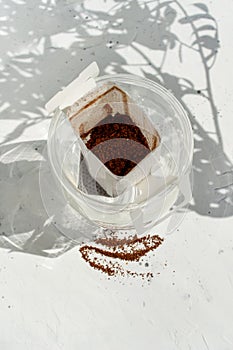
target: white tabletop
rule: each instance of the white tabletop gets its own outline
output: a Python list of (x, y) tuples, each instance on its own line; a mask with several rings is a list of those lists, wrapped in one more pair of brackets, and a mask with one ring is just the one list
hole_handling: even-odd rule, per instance
[[(1, 111), (0, 141), (0, 348), (4, 350), (111, 349), (208, 350), (233, 350), (233, 145), (232, 141), (233, 125), (232, 21), (233, 1), (201, 1), (195, 5), (193, 1), (142, 1), (136, 0), (114, 1), (30, 0), (2, 0), (1, 5), (0, 30), (1, 37), (0, 84)], [(156, 275), (150, 284), (133, 279), (108, 279), (101, 273), (90, 268), (81, 257), (79, 247), (63, 237), (48, 220), (40, 198), (38, 171), (50, 121), (44, 109), (45, 102), (61, 87), (73, 80), (84, 67), (94, 60), (98, 62), (102, 74), (123, 73), (127, 72), (141, 75), (161, 83), (172, 91), (188, 111), (195, 134), (195, 148), (193, 170), (193, 200), (185, 217), (180, 225), (150, 258), (150, 266)]]

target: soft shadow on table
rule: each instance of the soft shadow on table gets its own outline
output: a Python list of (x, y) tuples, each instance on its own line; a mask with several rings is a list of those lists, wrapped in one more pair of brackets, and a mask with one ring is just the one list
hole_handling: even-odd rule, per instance
[[(193, 202), (189, 208), (199, 214), (215, 217), (225, 217), (233, 215), (233, 166), (225, 152), (219, 124), (219, 115), (214, 99), (211, 82), (211, 70), (220, 49), (217, 24), (204, 3), (194, 3), (188, 7), (189, 14), (181, 1), (156, 1), (118, 0), (111, 9), (90, 9), (85, 7), (85, 3), (49, 1), (45, 3), (32, 0), (30, 5), (26, 2), (6, 2), (2, 9), (11, 16), (1, 22), (2, 29), (7, 35), (3, 37), (1, 47), (4, 69), (0, 74), (0, 83), (1, 119), (5, 121), (17, 118), (18, 126), (7, 134), (3, 143), (4, 155), (7, 150), (6, 142), (15, 142), (32, 125), (40, 126), (46, 115), (43, 105), (60, 87), (69, 83), (88, 64), (94, 60), (100, 65), (101, 73), (126, 73), (133, 72), (154, 80), (171, 90), (187, 110), (194, 130), (195, 142), (193, 169)], [(36, 169), (40, 160), (31, 162), (27, 176), (28, 161), (21, 161), (15, 164), (1, 162), (1, 176), (5, 173), (6, 183), (1, 183), (2, 208), (1, 220), (2, 224), (0, 232), (4, 232), (3, 227), (7, 222), (9, 230), (5, 233), (20, 240), (25, 251), (46, 256), (54, 256), (53, 249), (57, 249), (62, 253), (71, 248), (73, 244), (56, 232), (53, 226), (45, 224), (47, 219), (43, 209), (39, 193)], [(167, 56), (170, 51), (183, 63), (186, 54), (198, 55), (201, 63), (195, 69), (202, 70), (205, 86), (200, 92), (196, 83), (189, 77), (175, 75), (166, 69)], [(184, 100), (187, 95), (192, 95), (209, 105), (209, 117), (213, 123), (215, 131), (211, 134), (203, 128), (198, 119), (198, 115), (193, 116)], [(25, 200), (26, 209), (15, 208), (21, 184), (20, 180), (15, 181), (14, 173), (18, 176), (26, 171), (21, 180), (27, 193)], [(190, 42), (182, 41), (181, 32), (176, 32), (176, 24), (182, 27), (183, 31), (190, 30)], [(131, 55), (133, 64), (127, 57)], [(22, 232), (32, 232), (27, 236)], [(151, 59), (150, 52), (155, 53)], [(25, 42), (30, 44), (25, 48)], [(24, 183), (29, 175), (29, 181)]]
[(44, 141), (34, 141), (32, 142), (26, 142), (8, 145), (0, 147), (0, 191), (1, 195), (0, 210), (0, 247), (14, 251), (28, 253), (53, 258), (59, 256), (75, 246), (75, 242), (70, 240), (62, 235), (52, 223), (47, 214), (44, 208), (41, 197), (39, 183), (39, 171), (41, 162), (45, 161), (42, 153), (45, 143)]

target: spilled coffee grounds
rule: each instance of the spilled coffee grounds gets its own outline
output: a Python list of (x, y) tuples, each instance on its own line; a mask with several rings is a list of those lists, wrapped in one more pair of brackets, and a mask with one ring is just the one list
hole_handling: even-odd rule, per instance
[(106, 117), (88, 132), (88, 133), (81, 135), (82, 139), (87, 139), (86, 145), (105, 165), (112, 173), (119, 176), (123, 176), (127, 174), (144, 158), (151, 152), (147, 141), (140, 129), (132, 120), (129, 116), (117, 113), (113, 116), (109, 115)]
[(80, 250), (82, 257), (91, 267), (100, 271), (110, 276), (118, 276), (116, 275), (127, 276), (140, 277), (144, 279), (149, 279), (153, 277), (153, 272), (147, 272), (145, 273), (133, 271), (123, 267), (122, 262), (138, 262), (143, 256), (159, 247), (164, 240), (157, 235), (152, 236), (148, 235), (148, 236), (138, 238), (137, 236), (121, 239), (115, 236), (106, 238), (100, 238), (95, 241), (95, 245), (85, 245), (80, 248)]

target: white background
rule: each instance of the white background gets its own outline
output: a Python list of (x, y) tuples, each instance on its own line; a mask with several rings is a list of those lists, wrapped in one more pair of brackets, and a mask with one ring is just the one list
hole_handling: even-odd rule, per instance
[[(193, 1), (141, 1), (137, 0), (113, 1), (45, 1), (2, 0), (0, 7), (1, 60), (0, 65), (0, 227), (0, 344), (1, 350), (111, 349), (208, 350), (233, 350), (233, 344), (233, 160), (233, 145), (232, 141), (233, 123), (232, 23), (233, 1), (200, 1), (195, 7)], [(194, 175), (194, 197), (187, 214), (182, 223), (148, 259), (155, 276), (150, 284), (139, 280), (121, 279), (109, 280), (98, 272), (93, 270), (81, 259), (78, 247), (61, 236), (47, 219), (40, 198), (38, 179), (38, 171), (50, 121), (44, 110), (44, 104), (61, 87), (73, 80), (84, 67), (94, 59), (99, 63), (102, 74), (129, 72), (148, 77), (165, 85), (184, 105), (189, 114), (195, 134)]]

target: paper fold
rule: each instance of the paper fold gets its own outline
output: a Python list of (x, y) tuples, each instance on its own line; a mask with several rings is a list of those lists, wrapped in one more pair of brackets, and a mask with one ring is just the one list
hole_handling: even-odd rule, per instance
[(76, 101), (86, 94), (88, 92), (96, 87), (95, 79), (99, 74), (99, 68), (96, 62), (92, 62), (89, 66), (84, 69), (79, 75), (79, 76), (63, 89), (56, 94), (49, 100), (45, 106), (46, 109), (49, 114), (53, 112), (55, 109), (59, 108), (62, 110), (72, 105)]

